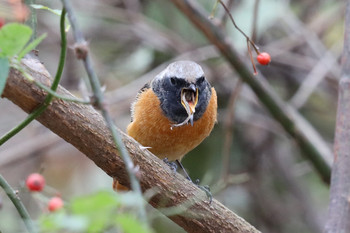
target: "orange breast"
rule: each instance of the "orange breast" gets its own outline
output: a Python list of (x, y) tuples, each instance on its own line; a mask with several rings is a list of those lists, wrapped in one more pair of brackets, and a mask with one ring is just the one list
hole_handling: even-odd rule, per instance
[(134, 106), (133, 122), (127, 127), (127, 133), (145, 147), (151, 147), (149, 150), (161, 159), (167, 158), (171, 161), (182, 158), (187, 153), (197, 146), (209, 135), (213, 128), (216, 121), (217, 113), (217, 96), (214, 88), (212, 88), (212, 94), (210, 102), (205, 112), (201, 118), (194, 122), (193, 126), (187, 125), (171, 129), (171, 123), (164, 115), (160, 107), (160, 102), (158, 98), (151, 89), (141, 93), (137, 101)]

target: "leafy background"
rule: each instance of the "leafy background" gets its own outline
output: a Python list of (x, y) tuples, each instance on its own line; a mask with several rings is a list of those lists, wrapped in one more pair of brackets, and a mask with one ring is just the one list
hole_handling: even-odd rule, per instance
[[(185, 157), (183, 162), (193, 179), (199, 178), (203, 184), (210, 184), (214, 197), (263, 232), (319, 232), (326, 217), (329, 187), (318, 176), (311, 165), (302, 157), (296, 144), (269, 115), (249, 88), (243, 85), (233, 106), (228, 102), (237, 92), (239, 77), (193, 25), (168, 1), (114, 1), (110, 0), (96, 1), (75, 0), (74, 4), (80, 24), (88, 41), (96, 70), (102, 83), (106, 86), (108, 105), (117, 126), (124, 130), (130, 120), (129, 107), (139, 88), (173, 60), (187, 59), (196, 61), (202, 65), (211, 83), (218, 92), (219, 109), (218, 122), (210, 137)], [(337, 95), (337, 86), (340, 72), (339, 63), (343, 40), (343, 28), (345, 1), (288, 1), (266, 0), (260, 2), (257, 21), (257, 32), (255, 41), (262, 51), (270, 52), (273, 62), (267, 67), (258, 66), (259, 78), (265, 77), (278, 95), (291, 104), (317, 129), (331, 149), (333, 143)], [(0, 172), (19, 193), (34, 220), (43, 218), (45, 197), (30, 194), (24, 187), (24, 179), (29, 173), (41, 171), (45, 177), (48, 185), (54, 188), (49, 193), (59, 193), (72, 207), (87, 195), (98, 200), (111, 190), (112, 180), (81, 153), (35, 121), (29, 126), (0, 148)], [(47, 33), (46, 39), (38, 46), (39, 58), (53, 76), (56, 70), (60, 46), (59, 29), (59, 17), (46, 10), (37, 10), (38, 22), (38, 35)], [(62, 85), (77, 95), (83, 97), (89, 96), (90, 92), (85, 87), (86, 75), (80, 62), (75, 60), (73, 53), (73, 39), (68, 35), (69, 47)], [(24, 228), (16, 212), (4, 193), (0, 191), (2, 206), (0, 213), (0, 228), (2, 232), (23, 232)], [(252, 32), (254, 0), (232, 1), (232, 13), (236, 22), (248, 35)], [(4, 134), (27, 116), (7, 99), (0, 99), (0, 133)], [(219, 5), (215, 18), (227, 20), (222, 26), (226, 29), (231, 41), (250, 65), (247, 53), (245, 38), (235, 29)], [(156, 232), (183, 232), (180, 228), (151, 209), (152, 225)], [(36, 3), (55, 9), (61, 9), (60, 1), (37, 1)], [(74, 232), (83, 232), (82, 228), (77, 228), (84, 220), (76, 219), (68, 229)], [(215, 1), (203, 0), (197, 2), (210, 13)], [(103, 206), (99, 201), (93, 202), (92, 209)], [(101, 211), (102, 217), (109, 219), (108, 211)], [(55, 230), (52, 225), (47, 231)], [(115, 197), (120, 201), (123, 197)]]

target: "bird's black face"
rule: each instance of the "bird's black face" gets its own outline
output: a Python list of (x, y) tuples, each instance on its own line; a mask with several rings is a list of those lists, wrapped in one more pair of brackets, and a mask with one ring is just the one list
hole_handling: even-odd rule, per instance
[[(193, 115), (193, 121), (198, 121), (204, 113), (209, 103), (211, 95), (211, 87), (204, 76), (203, 75), (193, 78), (187, 79), (182, 77), (172, 76), (165, 76), (160, 79), (156, 79), (152, 84), (153, 91), (156, 93), (160, 101), (161, 108), (168, 119), (174, 123), (178, 124), (185, 121), (189, 116), (189, 115)], [(167, 73), (163, 74), (166, 75)]]

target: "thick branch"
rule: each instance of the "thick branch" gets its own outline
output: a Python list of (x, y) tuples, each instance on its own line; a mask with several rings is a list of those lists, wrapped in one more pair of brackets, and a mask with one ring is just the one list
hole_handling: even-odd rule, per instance
[(330, 196), (330, 203), (326, 228), (325, 232), (330, 233), (342, 232), (346, 233), (350, 233), (350, 220), (349, 222), (350, 214), (350, 39), (350, 1), (348, 1), (346, 9), (345, 29), (344, 46), (342, 57), (342, 75), (339, 84), (339, 89), (338, 104), (336, 125), (334, 149), (334, 165), (332, 170), (332, 174)]
[[(156, 208), (173, 207), (183, 204), (186, 208), (182, 214), (175, 214), (169, 218), (189, 232), (259, 232), (244, 220), (215, 200), (210, 205), (204, 192), (178, 174), (174, 174), (163, 162), (146, 150), (141, 149), (140, 145), (134, 140), (126, 135), (122, 134), (126, 146), (135, 164), (140, 167), (140, 181), (143, 191), (153, 188), (157, 193), (148, 202)], [(116, 177), (121, 184), (129, 186), (129, 180), (123, 162), (114, 145), (113, 141), (101, 115), (90, 106), (59, 100), (55, 100), (37, 120), (52, 131), (70, 143), (82, 152), (111, 177)], [(35, 85), (24, 79), (17, 70), (12, 68), (3, 95), (27, 112), (31, 112), (45, 99), (46, 93)], [(24, 64), (32, 76), (38, 81), (48, 86), (50, 85), (50, 78), (48, 73), (39, 61), (32, 59), (24, 59)], [(58, 93), (62, 95), (72, 96), (68, 91), (59, 86)]]

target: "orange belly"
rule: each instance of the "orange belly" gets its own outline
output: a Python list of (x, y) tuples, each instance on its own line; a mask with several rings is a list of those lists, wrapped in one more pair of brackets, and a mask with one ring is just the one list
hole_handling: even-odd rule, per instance
[(132, 121), (127, 128), (127, 133), (145, 147), (151, 147), (149, 150), (161, 159), (167, 158), (171, 161), (182, 158), (187, 153), (197, 146), (209, 135), (213, 128), (217, 118), (217, 96), (214, 88), (212, 88), (212, 94), (211, 99), (205, 112), (201, 118), (194, 122), (193, 126), (187, 125), (171, 129), (172, 122), (167, 119), (160, 108), (160, 102), (158, 98), (151, 89), (146, 90), (145, 92), (141, 93), (134, 107), (133, 123)]

